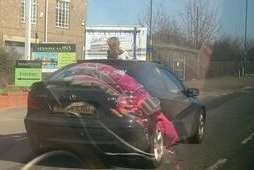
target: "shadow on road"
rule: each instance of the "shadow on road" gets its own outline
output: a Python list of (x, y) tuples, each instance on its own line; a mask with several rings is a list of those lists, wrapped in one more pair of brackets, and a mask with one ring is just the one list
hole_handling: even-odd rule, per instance
[(32, 152), (29, 145), (27, 137), (25, 133), (17, 133), (19, 134), (1, 135), (0, 136), (0, 160), (10, 161), (15, 162), (24, 163), (31, 159), (33, 156)]
[[(97, 153), (90, 148), (84, 150), (84, 154), (82, 157), (82, 162), (76, 159), (69, 156), (64, 155), (60, 155), (52, 156), (46, 159), (39, 162), (38, 166), (48, 167), (65, 168), (91, 169), (118, 169), (119, 167), (124, 168), (146, 169), (150, 168), (148, 161), (144, 160), (143, 158), (135, 157), (120, 157), (116, 156), (112, 157)], [(24, 165), (36, 157), (36, 155), (32, 153), (26, 133), (17, 133), (19, 134), (0, 135), (0, 161), (6, 161), (20, 163)]]

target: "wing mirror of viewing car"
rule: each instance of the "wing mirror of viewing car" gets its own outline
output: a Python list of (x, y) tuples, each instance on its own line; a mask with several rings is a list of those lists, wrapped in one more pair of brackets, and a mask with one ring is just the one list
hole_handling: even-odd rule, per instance
[(199, 93), (199, 89), (193, 88), (189, 88), (185, 90), (185, 93), (187, 97), (194, 97), (199, 96), (200, 92)]

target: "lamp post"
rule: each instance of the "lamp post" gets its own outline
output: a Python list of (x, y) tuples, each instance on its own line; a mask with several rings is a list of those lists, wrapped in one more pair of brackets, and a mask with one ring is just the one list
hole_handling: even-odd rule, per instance
[(150, 14), (149, 29), (149, 59), (151, 62), (152, 58), (152, 49), (153, 51), (152, 47), (153, 49), (152, 34), (152, 29), (153, 15), (153, 0), (150, 0)]
[(44, 18), (45, 16), (44, 21), (44, 42), (47, 43), (48, 41), (48, 0), (45, 0), (45, 11), (44, 11), (45, 13)]
[(248, 25), (248, 0), (246, 0), (245, 3), (245, 26), (244, 41), (244, 54), (243, 61), (244, 59), (243, 63), (244, 67), (243, 65), (244, 69), (243, 67), (244, 72), (244, 76), (247, 72), (247, 41)]
[(27, 60), (31, 60), (31, 19), (32, 7), (31, 0), (25, 0), (25, 12), (26, 20), (25, 18), (26, 23), (25, 38), (25, 56), (24, 56)]

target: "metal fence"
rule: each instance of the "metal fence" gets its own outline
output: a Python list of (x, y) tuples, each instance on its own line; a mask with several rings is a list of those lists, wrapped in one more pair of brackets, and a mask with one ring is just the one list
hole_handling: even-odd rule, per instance
[(2, 87), (12, 83), (14, 81), (15, 67), (15, 61), (17, 57), (13, 55), (5, 50), (0, 48), (0, 87)]

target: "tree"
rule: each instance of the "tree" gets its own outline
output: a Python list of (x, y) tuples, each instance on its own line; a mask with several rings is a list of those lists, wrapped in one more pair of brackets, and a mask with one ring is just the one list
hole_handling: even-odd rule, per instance
[[(178, 23), (168, 14), (166, 9), (164, 9), (163, 5), (159, 5), (154, 7), (153, 17), (152, 30), (153, 42), (158, 44), (162, 43), (180, 45), (184, 45), (185, 39), (184, 41), (183, 33), (182, 33)], [(149, 28), (150, 20), (150, 12), (149, 8), (147, 8), (144, 13), (139, 19), (139, 24), (143, 26), (145, 26)]]
[(247, 52), (247, 59), (251, 61), (254, 61), (254, 40), (250, 40), (248, 43)]
[(213, 46), (213, 55), (212, 60), (217, 61), (234, 61), (239, 63), (241, 59), (241, 56), (243, 52), (243, 47), (242, 49), (241, 41), (238, 39), (233, 39), (229, 37), (226, 36), (216, 41), (215, 42)]
[(210, 43), (210, 41), (214, 39), (219, 28), (217, 12), (216, 7), (214, 7), (209, 3), (212, 1), (204, 0), (188, 0), (185, 5), (185, 10), (182, 16), (183, 20), (183, 28), (187, 42), (193, 47), (198, 49), (202, 47), (203, 44)]

